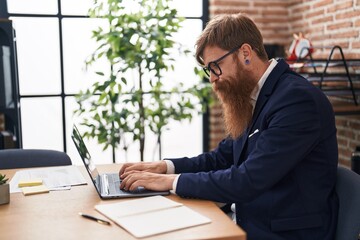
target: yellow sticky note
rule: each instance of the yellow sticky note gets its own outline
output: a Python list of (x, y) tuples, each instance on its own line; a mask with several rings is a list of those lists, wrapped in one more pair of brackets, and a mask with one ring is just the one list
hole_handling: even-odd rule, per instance
[(18, 184), (18, 187), (26, 187), (35, 186), (42, 185), (43, 183), (42, 179), (31, 179), (29, 180), (20, 180)]
[(49, 189), (44, 185), (38, 185), (40, 186), (24, 187), (23, 186), (22, 191), (25, 196), (30, 195), (44, 193), (48, 193), (49, 191)]

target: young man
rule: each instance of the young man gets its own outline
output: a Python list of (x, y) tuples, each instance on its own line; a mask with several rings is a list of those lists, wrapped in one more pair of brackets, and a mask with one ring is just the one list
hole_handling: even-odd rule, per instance
[(335, 120), (331, 105), (325, 95), (305, 79), (291, 71), (284, 60), (269, 60), (263, 46), (262, 36), (255, 24), (242, 14), (215, 17), (210, 21), (197, 42), (196, 58), (204, 68), (223, 107), (225, 124), (229, 137), (223, 140), (214, 151), (191, 158), (170, 159), (151, 163), (142, 163), (124, 164), (119, 173), (123, 180), (120, 187), (131, 191), (139, 186), (154, 190), (171, 190), (180, 196), (206, 199), (229, 204), (235, 203), (236, 221), (247, 233), (248, 239), (323, 239), (333, 239), (337, 221), (338, 201), (335, 191), (335, 187), (338, 157)]

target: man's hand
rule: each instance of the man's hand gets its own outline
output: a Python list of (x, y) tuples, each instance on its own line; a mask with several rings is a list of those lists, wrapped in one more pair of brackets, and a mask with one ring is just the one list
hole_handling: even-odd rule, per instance
[(122, 179), (126, 177), (129, 172), (134, 171), (142, 171), (146, 172), (155, 173), (165, 174), (167, 171), (167, 166), (165, 161), (159, 161), (155, 162), (151, 162), (131, 163), (127, 163), (123, 164), (119, 172), (120, 179)]
[(120, 185), (120, 188), (128, 191), (132, 191), (136, 190), (140, 186), (145, 188), (149, 190), (158, 191), (164, 191), (171, 190), (172, 188), (173, 181), (174, 181), (177, 175), (175, 174), (162, 174), (140, 171), (135, 170), (133, 171), (127, 172), (122, 175), (123, 176), (124, 176)]

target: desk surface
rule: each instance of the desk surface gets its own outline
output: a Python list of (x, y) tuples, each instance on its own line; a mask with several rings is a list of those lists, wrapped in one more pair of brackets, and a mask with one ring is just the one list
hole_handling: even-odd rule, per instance
[[(75, 186), (70, 190), (64, 191), (54, 191), (44, 194), (25, 196), (21, 193), (12, 193), (10, 197), (10, 204), (0, 205), (0, 217), (1, 221), (0, 228), (1, 239), (88, 239), (137, 239), (114, 223), (109, 226), (99, 224), (96, 222), (85, 219), (78, 215), (78, 212), (88, 213), (98, 217), (106, 218), (93, 209), (95, 205), (113, 202), (125, 201), (127, 200), (101, 200), (97, 194), (94, 187), (90, 184), (90, 179), (83, 168), (80, 168), (88, 183), (87, 185)], [(181, 203), (211, 219), (212, 223), (171, 232), (154, 236), (146, 239), (229, 239), (245, 240), (246, 238), (244, 231), (232, 222), (213, 202), (201, 200), (189, 199), (184, 199), (174, 195), (169, 195), (168, 198)], [(99, 172), (117, 172), (119, 169), (119, 165), (104, 165), (99, 167)], [(12, 177), (18, 169), (13, 170), (1, 170), (2, 174)]]

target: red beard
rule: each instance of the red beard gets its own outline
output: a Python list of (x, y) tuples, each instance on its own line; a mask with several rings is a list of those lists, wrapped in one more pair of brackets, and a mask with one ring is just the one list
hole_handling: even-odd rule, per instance
[(227, 134), (229, 134), (231, 138), (235, 139), (242, 135), (249, 124), (252, 118), (253, 108), (251, 101), (251, 94), (253, 90), (257, 87), (257, 81), (252, 78), (248, 72), (244, 71), (243, 67), (238, 63), (238, 68), (235, 76), (232, 76), (226, 79), (222, 79), (213, 83), (213, 89), (216, 93), (223, 106), (224, 114), (225, 127)]

